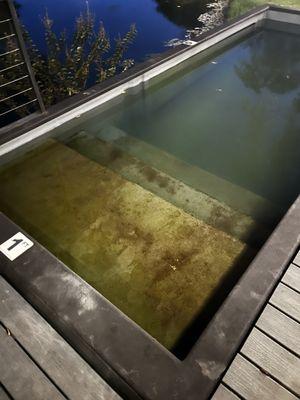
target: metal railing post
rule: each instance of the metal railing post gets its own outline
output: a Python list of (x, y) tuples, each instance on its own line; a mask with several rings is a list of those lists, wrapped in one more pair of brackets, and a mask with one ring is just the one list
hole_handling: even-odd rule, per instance
[(39, 104), (40, 109), (43, 114), (46, 110), (39, 88), (33, 72), (31, 62), (29, 57), (27, 51), (23, 37), (21, 28), (15, 7), (12, 0), (6, 0), (11, 14), (13, 26), (16, 34), (16, 38), (23, 58), (25, 63), (32, 86)]

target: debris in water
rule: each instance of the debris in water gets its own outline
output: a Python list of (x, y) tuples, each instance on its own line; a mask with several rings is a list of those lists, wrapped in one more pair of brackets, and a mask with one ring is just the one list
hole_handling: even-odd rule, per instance
[(182, 40), (177, 38), (174, 38), (165, 43), (165, 46), (170, 47), (175, 47), (181, 45), (193, 46), (193, 45), (197, 44), (197, 42), (189, 39)]
[(185, 40), (183, 44), (190, 46), (197, 44), (197, 42), (192, 40)]

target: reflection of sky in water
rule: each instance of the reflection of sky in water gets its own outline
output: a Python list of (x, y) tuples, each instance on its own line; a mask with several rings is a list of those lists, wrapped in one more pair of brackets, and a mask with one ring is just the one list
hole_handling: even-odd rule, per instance
[[(123, 35), (128, 31), (130, 24), (135, 23), (138, 30), (138, 35), (130, 49), (127, 55), (138, 61), (142, 60), (148, 55), (161, 52), (166, 49), (164, 43), (173, 38), (183, 38), (185, 33), (185, 28), (175, 23), (183, 21), (178, 20), (178, 15), (183, 13), (182, 8), (172, 7), (165, 7), (165, 0), (89, 0), (90, 9), (97, 17), (98, 21), (103, 21), (105, 27), (111, 38), (116, 37), (119, 33)], [(73, 28), (75, 19), (85, 7), (85, 0), (17, 0), (21, 5), (19, 12), (23, 22), (29, 30), (34, 40), (41, 49), (44, 45), (42, 35), (43, 29), (40, 20), (47, 9), (50, 17), (55, 20), (55, 30), (60, 31), (66, 28), (69, 32)], [(185, 19), (183, 22), (189, 25), (197, 25), (196, 19), (202, 8), (200, 4), (206, 2), (197, 0), (197, 8), (192, 4), (188, 8), (189, 13), (184, 13)], [(159, 5), (161, 11), (165, 11), (166, 15), (158, 11)], [(191, 21), (191, 13), (195, 14)]]
[(296, 100), (299, 96), (300, 72), (299, 37), (271, 31), (265, 31), (251, 37), (241, 44), (232, 48), (216, 58), (214, 63), (210, 62), (187, 73), (178, 73), (178, 78), (141, 97), (139, 101), (119, 111), (110, 122), (126, 132), (165, 150), (186, 161), (274, 201), (284, 205), (292, 200), (299, 191), (300, 173), (299, 165), (300, 155), (300, 116), (296, 106)]

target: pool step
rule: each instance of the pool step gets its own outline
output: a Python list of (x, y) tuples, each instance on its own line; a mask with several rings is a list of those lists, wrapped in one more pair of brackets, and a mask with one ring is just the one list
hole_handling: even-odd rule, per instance
[[(96, 289), (104, 296), (168, 348), (172, 348), (180, 336), (212, 297), (217, 294), (220, 299), (220, 290), (229, 274), (239, 275), (249, 262), (253, 254), (245, 244), (229, 235), (206, 224), (140, 186), (123, 178), (118, 174), (58, 142), (51, 141), (0, 171), (0, 209)], [(93, 304), (93, 298), (87, 298), (82, 292), (82, 307), (78, 311), (78, 321), (83, 313), (88, 314)], [(53, 272), (63, 287), (68, 276), (57, 272), (54, 267)], [(33, 286), (39, 282), (33, 280)], [(74, 290), (80, 290), (75, 285)]]
[(268, 229), (257, 223), (250, 217), (234, 210), (218, 201), (159, 170), (151, 166), (114, 146), (113, 144), (85, 133), (81, 132), (67, 142), (67, 145), (81, 154), (98, 163), (111, 169), (126, 179), (139, 185), (178, 207), (191, 215), (220, 230), (254, 247), (259, 247), (266, 239), (270, 233)]
[(196, 166), (187, 163), (164, 151), (128, 134), (122, 130), (114, 126), (109, 125), (103, 127), (94, 135), (99, 138), (116, 146), (131, 155), (143, 161), (148, 165), (153, 167), (171, 176), (195, 189), (208, 195), (233, 209), (238, 211), (243, 214), (251, 216), (255, 220), (272, 229), (284, 212), (268, 200), (244, 188), (208, 172)]

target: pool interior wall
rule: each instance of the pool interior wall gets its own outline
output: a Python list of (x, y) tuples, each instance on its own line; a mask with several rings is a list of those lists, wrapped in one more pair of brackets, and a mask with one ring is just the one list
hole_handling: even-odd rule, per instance
[(3, 211), (131, 318), (169, 349), (174, 350), (184, 332), (200, 313), (205, 314), (207, 307), (225, 294), (228, 284), (239, 277), (270, 233), (299, 190), (299, 147), (297, 100), (299, 77), (299, 37), (270, 29), (254, 33), (224, 52), (213, 53), (208, 60), (194, 59), (189, 67), (145, 90), (125, 96), (117, 107), (84, 121), (79, 119), (71, 128), (3, 167), (0, 176), (1, 193), (0, 206)]

